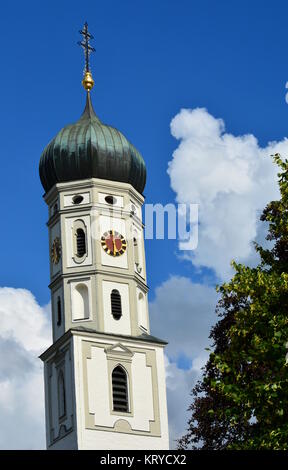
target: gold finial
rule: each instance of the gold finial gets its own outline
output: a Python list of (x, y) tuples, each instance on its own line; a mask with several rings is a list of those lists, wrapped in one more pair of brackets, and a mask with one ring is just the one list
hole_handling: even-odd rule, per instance
[(79, 31), (82, 36), (83, 36), (83, 40), (78, 42), (78, 43), (84, 50), (85, 58), (84, 77), (82, 81), (82, 84), (85, 89), (85, 90), (89, 91), (93, 88), (94, 84), (94, 82), (91, 71), (90, 70), (89, 61), (89, 57), (90, 53), (95, 51), (95, 50), (89, 43), (90, 39), (93, 39), (93, 36), (89, 33), (88, 28), (88, 26), (87, 21), (84, 25), (83, 30)]
[(82, 84), (85, 90), (89, 91), (93, 88), (94, 84), (94, 79), (93, 81), (92, 73), (90, 72), (85, 72), (84, 79), (83, 77)]

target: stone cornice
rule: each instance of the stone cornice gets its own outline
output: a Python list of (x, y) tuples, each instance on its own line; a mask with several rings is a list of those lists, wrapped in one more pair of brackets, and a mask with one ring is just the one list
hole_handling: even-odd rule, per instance
[(81, 328), (72, 328), (67, 331), (46, 350), (38, 357), (43, 361), (47, 360), (59, 352), (65, 344), (73, 335), (96, 339), (96, 338), (114, 341), (118, 339), (118, 342), (124, 341), (130, 343), (140, 342), (155, 346), (165, 347), (168, 343), (165, 341), (150, 335), (132, 336), (122, 335), (110, 333), (106, 333), (98, 331)]
[(92, 179), (87, 179), (62, 183), (58, 183), (51, 188), (49, 192), (44, 195), (44, 198), (48, 206), (58, 194), (65, 191), (75, 191), (75, 189), (84, 189), (97, 187), (98, 189), (101, 188), (105, 190), (117, 189), (126, 192), (130, 194), (142, 205), (146, 197), (137, 192), (130, 183), (124, 183), (110, 180), (106, 180), (95, 178), (90, 178)]
[[(73, 207), (69, 206), (69, 207), (63, 209), (59, 209), (56, 214), (53, 214), (49, 219), (46, 224), (48, 227), (53, 226), (58, 219), (61, 214), (66, 214), (79, 215), (79, 216), (84, 212), (94, 210), (98, 213), (110, 215), (112, 210), (105, 205), (100, 203), (96, 203), (94, 204), (90, 203), (84, 205)], [(138, 226), (138, 227), (143, 229), (145, 227), (143, 223), (136, 215), (132, 215), (130, 211), (125, 210), (121, 208), (116, 208), (116, 206), (113, 210), (113, 214), (117, 215), (126, 216), (130, 217)]]
[(85, 271), (79, 271), (72, 273), (62, 273), (57, 275), (51, 282), (48, 287), (52, 289), (60, 283), (64, 279), (76, 279), (80, 277), (87, 276), (95, 275), (99, 274), (104, 276), (107, 275), (116, 278), (122, 278), (128, 280), (132, 280), (136, 281), (146, 294), (149, 290), (149, 287), (147, 285), (140, 276), (140, 275), (136, 273), (131, 275), (132, 274), (124, 273), (119, 267), (117, 272), (103, 269), (92, 269), (88, 270), (86, 267)]

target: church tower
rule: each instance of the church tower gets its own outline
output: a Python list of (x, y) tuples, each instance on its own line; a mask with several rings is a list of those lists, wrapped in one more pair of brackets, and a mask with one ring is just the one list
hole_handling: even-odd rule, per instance
[(150, 335), (142, 214), (143, 194), (146, 178), (146, 168), (142, 156), (120, 131), (101, 122), (93, 108), (90, 93), (94, 83), (89, 66), (89, 54), (93, 49), (90, 44), (92, 37), (86, 24), (81, 32), (83, 39), (81, 43), (85, 52), (85, 66), (83, 84), (87, 94), (84, 112), (77, 122), (63, 128), (43, 151), (40, 162), (40, 178), (45, 191), (44, 197), (49, 209), (48, 223), (50, 260), (50, 283), (52, 312), (53, 344), (40, 356), (44, 364), (47, 449), (169, 449), (164, 360), (164, 349), (166, 342)]

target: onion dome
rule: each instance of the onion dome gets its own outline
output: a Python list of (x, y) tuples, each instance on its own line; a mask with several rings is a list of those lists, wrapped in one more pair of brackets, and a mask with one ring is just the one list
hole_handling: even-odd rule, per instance
[(88, 77), (87, 84), (82, 82), (87, 91), (86, 105), (83, 114), (76, 123), (64, 127), (46, 147), (41, 156), (39, 168), (40, 178), (46, 193), (57, 183), (92, 178), (96, 178), (129, 183), (141, 194), (144, 190), (146, 179), (146, 168), (142, 156), (120, 131), (110, 126), (103, 124), (96, 115), (92, 105), (89, 91), (93, 85)]

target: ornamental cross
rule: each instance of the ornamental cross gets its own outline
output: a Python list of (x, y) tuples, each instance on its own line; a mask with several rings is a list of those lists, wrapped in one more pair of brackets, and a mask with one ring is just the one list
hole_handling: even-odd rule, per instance
[(88, 30), (88, 25), (86, 21), (83, 28), (83, 29), (78, 32), (83, 36), (83, 40), (78, 42), (78, 46), (79, 44), (84, 50), (85, 59), (85, 63), (84, 74), (88, 72), (90, 72), (89, 61), (89, 56), (91, 52), (95, 52), (95, 50), (89, 43), (90, 39), (91, 40), (95, 38), (90, 34)]

